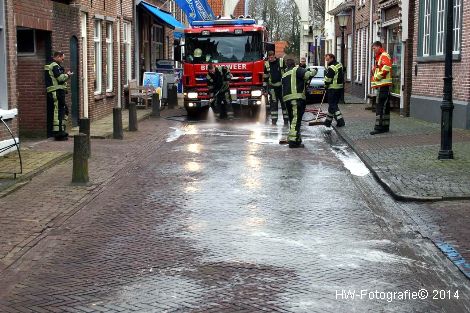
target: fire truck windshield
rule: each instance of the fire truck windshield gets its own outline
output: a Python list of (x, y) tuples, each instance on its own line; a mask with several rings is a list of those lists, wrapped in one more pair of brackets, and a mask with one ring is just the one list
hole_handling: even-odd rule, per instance
[(210, 36), (194, 35), (186, 34), (185, 47), (186, 61), (190, 63), (201, 63), (238, 62), (244, 62), (260, 60), (263, 56), (262, 46), (262, 38), (261, 33), (253, 32), (248, 32), (238, 35), (232, 33), (228, 34), (216, 34)]

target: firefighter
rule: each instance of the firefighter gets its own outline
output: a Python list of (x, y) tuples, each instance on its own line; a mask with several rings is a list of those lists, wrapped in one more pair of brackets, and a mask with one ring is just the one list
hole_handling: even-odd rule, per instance
[(228, 67), (224, 66), (215, 66), (212, 64), (208, 64), (208, 70), (207, 79), (209, 92), (211, 97), (215, 103), (216, 108), (219, 113), (219, 117), (222, 119), (228, 118), (233, 120), (233, 112), (231, 104), (231, 99), (229, 87), (229, 83), (232, 76)]
[(189, 55), (189, 59), (192, 63), (196, 64), (201, 63), (203, 63), (202, 50), (199, 48), (195, 48), (197, 49), (194, 49), (193, 55)]
[(373, 75), (371, 79), (371, 88), (378, 89), (378, 97), (376, 107), (376, 118), (374, 130), (369, 134), (373, 135), (390, 131), (389, 130), (390, 122), (390, 88), (392, 85), (392, 62), (390, 56), (384, 49), (380, 41), (373, 42), (372, 49), (375, 54), (375, 65), (373, 69)]
[(288, 140), (289, 148), (298, 148), (303, 147), (300, 131), (302, 118), (305, 110), (306, 103), (305, 88), (306, 82), (316, 74), (315, 71), (310, 71), (295, 65), (295, 62), (292, 58), (285, 61), (287, 66), (286, 72), (282, 77), (282, 81), (283, 101), (285, 102), (289, 116), (290, 127), (288, 135)]
[(65, 70), (62, 66), (65, 56), (63, 52), (58, 51), (53, 53), (53, 60), (51, 63), (44, 66), (45, 72), (45, 79), (46, 83), (48, 112), (52, 115), (52, 134), (56, 140), (68, 140), (68, 135), (65, 124), (68, 114), (68, 109), (65, 102), (65, 97), (67, 86), (67, 80), (74, 74), (69, 71), (65, 72)]
[(281, 104), (284, 122), (286, 126), (288, 123), (288, 116), (285, 104), (283, 100), (282, 91), (282, 76), (285, 72), (285, 68), (284, 59), (275, 57), (274, 51), (268, 51), (268, 59), (265, 63), (264, 68), (264, 79), (263, 86), (268, 93), (269, 91), (269, 101), (267, 107), (267, 112), (270, 111), (271, 115), (272, 124), (275, 125), (277, 124), (278, 116), (278, 102), (282, 103)]
[(338, 105), (340, 99), (343, 93), (343, 89), (344, 87), (343, 83), (344, 77), (343, 67), (341, 63), (337, 62), (334, 54), (326, 54), (325, 59), (327, 66), (327, 71), (325, 75), (324, 82), (327, 93), (328, 101), (328, 112), (325, 121), (325, 126), (330, 128), (334, 117), (337, 127), (341, 127), (345, 126), (345, 122), (341, 112)]

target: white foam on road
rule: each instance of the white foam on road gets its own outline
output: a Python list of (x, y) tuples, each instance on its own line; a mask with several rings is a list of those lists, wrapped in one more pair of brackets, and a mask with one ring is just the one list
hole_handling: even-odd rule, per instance
[(365, 176), (370, 173), (369, 169), (365, 165), (359, 158), (357, 155), (349, 151), (346, 146), (334, 146), (332, 150), (338, 159), (341, 160), (345, 168), (349, 170), (351, 174), (357, 176), (361, 176), (359, 177)]

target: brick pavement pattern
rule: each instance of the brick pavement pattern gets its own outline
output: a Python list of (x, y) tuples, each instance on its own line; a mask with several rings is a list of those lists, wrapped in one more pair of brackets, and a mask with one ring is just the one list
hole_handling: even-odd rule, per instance
[[(36, 229), (43, 232), (20, 259), (21, 250), (2, 259), (5, 265), (0, 281), (0, 312), (337, 312), (341, 310), (384, 312), (436, 311), (463, 312), (470, 308), (470, 283), (429, 241), (413, 232), (407, 221), (403, 221), (400, 205), (386, 196), (369, 175), (359, 177), (351, 174), (334, 154), (335, 149), (345, 151), (345, 147), (333, 133), (315, 129), (305, 133), (306, 149), (293, 151), (277, 144), (279, 128), (248, 125), (212, 125), (184, 124), (162, 119), (145, 121), (139, 131), (123, 141), (102, 140), (95, 148), (91, 162), (93, 186), (87, 187), (70, 186), (70, 163), (65, 163), (46, 172), (18, 191), (4, 198), (7, 208), (1, 207), (2, 215), (18, 216), (18, 210), (25, 216), (35, 217), (35, 221), (17, 220), (15, 229), (29, 229), (37, 221), (57, 215), (51, 223)], [(343, 288), (391, 291), (446, 288), (460, 291), (460, 299), (401, 301), (391, 303), (384, 300), (354, 302), (338, 299), (334, 292)]]
[(356, 152), (377, 175), (379, 179), (397, 198), (409, 200), (434, 200), (459, 198), (464, 199), (470, 198), (470, 143), (470, 130), (453, 129), (453, 147), (455, 160), (438, 160), (437, 156), (440, 148), (440, 125), (409, 118), (404, 118), (392, 113), (390, 132), (373, 136), (369, 134), (374, 124), (374, 113), (364, 110), (365, 104), (351, 104), (340, 107), (348, 119), (347, 127), (336, 130), (353, 147)]
[(464, 260), (461, 260), (461, 270), (470, 275), (470, 230), (468, 226), (470, 222), (470, 201), (466, 200), (470, 194), (470, 130), (453, 129), (453, 147), (455, 159), (442, 161), (436, 159), (440, 146), (440, 125), (409, 118), (400, 117), (397, 113), (392, 113), (391, 128), (389, 133), (372, 136), (368, 134), (374, 124), (375, 113), (368, 110), (364, 110), (365, 106), (360, 99), (347, 95), (346, 101), (349, 105), (343, 105), (341, 109), (347, 120), (347, 126), (337, 130), (341, 136), (345, 138), (371, 170), (375, 172), (376, 178), (383, 182), (388, 190), (396, 197), (408, 200), (447, 199), (456, 201), (439, 201), (414, 208), (414, 206), (405, 207), (417, 225), (420, 232), (435, 243), (444, 242), (452, 245), (460, 253)]

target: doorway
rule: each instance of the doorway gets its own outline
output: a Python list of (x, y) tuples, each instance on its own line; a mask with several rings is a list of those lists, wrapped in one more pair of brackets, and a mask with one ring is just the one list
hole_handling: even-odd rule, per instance
[(78, 75), (79, 69), (79, 59), (78, 40), (76, 36), (72, 36), (70, 40), (70, 70), (75, 74), (71, 76), (71, 82), (70, 80), (71, 88), (71, 118), (72, 126), (74, 127), (78, 126), (79, 116), (80, 116), (79, 107), (79, 79)]

